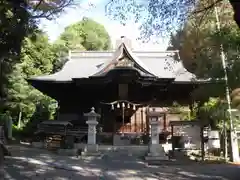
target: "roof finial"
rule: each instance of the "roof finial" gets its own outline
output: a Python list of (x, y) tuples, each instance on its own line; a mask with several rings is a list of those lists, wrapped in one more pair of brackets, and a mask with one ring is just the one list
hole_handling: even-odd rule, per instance
[(120, 37), (123, 44), (125, 37), (124, 35), (123, 35)]
[(132, 44), (130, 39), (126, 38), (127, 37), (123, 35), (119, 37), (121, 38), (119, 39), (117, 39), (116, 44), (116, 46), (114, 47), (118, 48), (121, 44), (125, 44), (127, 46), (131, 49), (132, 49)]

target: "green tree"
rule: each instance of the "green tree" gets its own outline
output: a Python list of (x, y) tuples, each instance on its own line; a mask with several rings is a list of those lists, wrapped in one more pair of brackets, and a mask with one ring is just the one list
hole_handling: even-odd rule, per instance
[(52, 64), (55, 58), (54, 53), (51, 49), (51, 45), (48, 43), (48, 39), (46, 35), (39, 31), (34, 34), (30, 35), (26, 38), (24, 40), (22, 51), (20, 55), (20, 62), (15, 65), (12, 73), (8, 76), (7, 97), (7, 101), (6, 108), (10, 110), (12, 115), (15, 120), (18, 119), (19, 113), (22, 112), (22, 118), (25, 123), (31, 118), (36, 109), (36, 104), (38, 104), (44, 100), (51, 104), (53, 100), (49, 97), (45, 96), (40, 92), (34, 88), (29, 85), (26, 81), (27, 78), (38, 75), (47, 74), (51, 73), (53, 67)]
[(180, 58), (187, 69), (191, 72), (195, 73), (198, 77), (203, 78), (222, 78), (224, 75), (222, 67), (220, 52), (221, 53), (220, 47), (222, 43), (226, 57), (228, 65), (228, 73), (231, 87), (236, 86), (239, 82), (239, 74), (238, 76), (239, 62), (238, 54), (239, 50), (239, 35), (240, 31), (231, 18), (233, 13), (226, 8), (227, 4), (223, 3), (224, 4), (219, 4), (221, 10), (220, 12), (221, 30), (219, 33), (215, 24), (215, 12), (209, 12), (206, 16), (205, 14), (205, 19), (201, 20), (198, 16), (194, 18), (189, 19), (189, 21), (185, 23), (184, 27), (178, 30), (177, 33), (171, 35), (170, 41), (170, 45), (169, 49), (179, 49)]
[[(48, 1), (42, 0), (37, 1), (33, 0), (28, 1), (22, 0), (0, 0), (0, 15), (1, 13), (0, 20), (1, 24), (0, 29), (0, 50), (1, 48), (0, 57), (0, 62), (8, 61), (10, 55), (11, 60), (11, 64), (13, 61), (12, 56), (15, 56), (20, 53), (22, 42), (24, 38), (28, 33), (32, 34), (32, 30), (36, 29), (37, 21), (41, 18), (53, 19), (55, 17), (65, 10), (65, 8), (73, 6), (78, 2), (71, 0), (52, 0)], [(14, 58), (15, 62), (19, 58)]]
[(104, 26), (98, 23), (91, 19), (85, 17), (79, 22), (71, 25), (65, 28), (65, 31), (61, 34), (59, 40), (55, 43), (58, 44), (63, 44), (69, 49), (91, 50), (107, 50), (111, 48), (111, 42), (110, 37)]
[(68, 47), (66, 47), (62, 41), (58, 41), (54, 43), (52, 47), (52, 51), (54, 52), (55, 56), (53, 63), (53, 67), (52, 72), (53, 73), (57, 72), (62, 69), (63, 65), (68, 61), (67, 55), (68, 57)]
[[(219, 18), (221, 22), (221, 29), (220, 33), (217, 29), (215, 21), (215, 11), (210, 11), (205, 15), (204, 19), (199, 18), (204, 14), (198, 14), (198, 16), (192, 17), (184, 24), (184, 26), (175, 33), (171, 35), (169, 50), (178, 49), (179, 51), (180, 58), (187, 69), (197, 75), (198, 78), (224, 79), (224, 74), (221, 59), (221, 51), (220, 46), (223, 46), (227, 64), (227, 70), (229, 81), (229, 86), (231, 90), (237, 88), (240, 82), (239, 80), (240, 76), (239, 72), (240, 68), (240, 60), (238, 54), (240, 50), (239, 42), (240, 32), (234, 21), (232, 19), (233, 12), (225, 7), (229, 5), (225, 3), (219, 3)], [(228, 124), (227, 109), (227, 104), (225, 98), (225, 89), (224, 84), (214, 84), (196, 89), (193, 95), (195, 99), (205, 100), (207, 102), (200, 107), (200, 113), (201, 119), (206, 120), (210, 123), (213, 128), (223, 128), (223, 123), (225, 119)], [(233, 103), (232, 102), (233, 107), (238, 107), (240, 100), (238, 96), (232, 97)], [(214, 97), (218, 96), (218, 98), (211, 98), (208, 100), (206, 99), (210, 96)]]
[(53, 72), (59, 71), (67, 60), (68, 52), (70, 50), (109, 50), (111, 47), (111, 40), (109, 35), (104, 26), (88, 18), (84, 18), (81, 21), (71, 25), (65, 28), (65, 31), (61, 34), (59, 38), (53, 45), (53, 50), (55, 53), (56, 57), (54, 63)]
[(30, 1), (22, 0), (1, 0), (0, 3), (0, 50), (1, 48), (0, 55), (0, 108), (4, 105), (7, 94), (6, 89), (8, 76), (14, 68), (15, 64), (19, 62), (21, 58), (19, 57), (21, 52), (24, 39), (26, 37), (30, 34), (33, 34), (33, 31), (37, 29), (38, 21), (42, 18), (53, 19), (55, 18), (68, 7), (71, 7), (77, 4), (79, 2), (72, 0), (52, 0), (48, 1), (42, 0), (28, 0)]

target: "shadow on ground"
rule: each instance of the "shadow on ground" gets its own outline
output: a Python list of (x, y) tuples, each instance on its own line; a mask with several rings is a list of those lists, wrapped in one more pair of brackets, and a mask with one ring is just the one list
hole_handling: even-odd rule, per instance
[(44, 150), (34, 149), (28, 147), (16, 146), (11, 148), (13, 156), (12, 158), (7, 158), (5, 164), (5, 179), (22, 180), (32, 179), (36, 180), (40, 179), (65, 180), (69, 179), (74, 180), (99, 180), (97, 179), (106, 180), (144, 180), (152, 180), (156, 179), (163, 180), (188, 180), (192, 179), (201, 180), (238, 180), (240, 176), (239, 166), (222, 164), (202, 164), (176, 165), (172, 164), (170, 165), (152, 166), (150, 167), (140, 160), (126, 153), (112, 152), (106, 152), (102, 158), (90, 157), (81, 159), (58, 156), (56, 154), (48, 152)]

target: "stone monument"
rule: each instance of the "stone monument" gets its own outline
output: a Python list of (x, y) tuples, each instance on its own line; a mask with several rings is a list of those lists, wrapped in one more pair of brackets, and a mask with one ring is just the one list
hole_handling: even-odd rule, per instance
[(149, 145), (149, 152), (147, 156), (144, 158), (147, 160), (168, 160), (168, 158), (165, 153), (163, 146), (160, 144), (159, 143), (159, 123), (158, 118), (160, 117), (160, 113), (154, 110), (152, 111), (147, 113), (147, 115), (149, 119), (150, 125), (151, 137)]
[(88, 152), (92, 152), (93, 153), (98, 151), (98, 145), (96, 143), (96, 127), (98, 123), (97, 119), (100, 118), (100, 115), (96, 113), (94, 107), (92, 107), (91, 110), (91, 112), (83, 114), (89, 119), (85, 122), (88, 124), (88, 136), (87, 147), (86, 151)]

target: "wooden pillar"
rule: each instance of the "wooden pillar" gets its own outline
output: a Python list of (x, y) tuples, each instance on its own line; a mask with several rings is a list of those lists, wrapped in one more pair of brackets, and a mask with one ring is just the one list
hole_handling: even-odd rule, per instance
[(147, 117), (147, 112), (148, 110), (145, 111), (146, 125), (146, 130), (148, 135), (150, 133), (149, 120), (148, 115)]
[(174, 131), (174, 127), (175, 126), (171, 125), (171, 134), (172, 148), (173, 153), (174, 152), (173, 139)]
[(143, 108), (141, 108), (141, 132), (144, 132), (143, 119)]
[(130, 132), (132, 132), (132, 116), (130, 119)]
[(137, 132), (137, 114), (136, 116), (137, 112), (137, 110), (134, 115), (134, 132)]
[(166, 113), (165, 112), (163, 118), (164, 122), (163, 125), (164, 127), (163, 128), (165, 132), (167, 127), (166, 117)]

